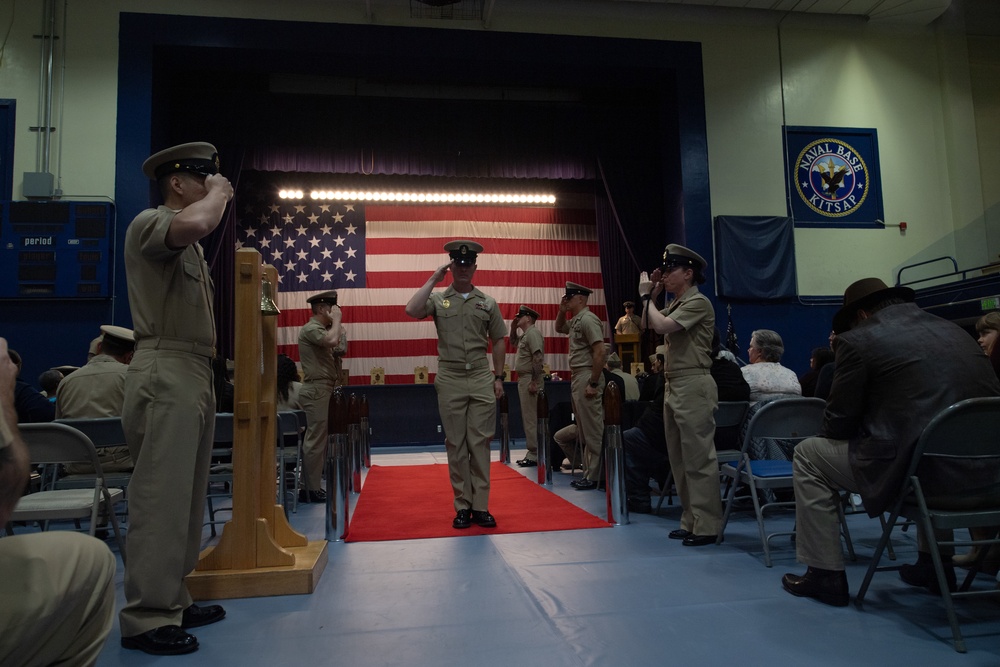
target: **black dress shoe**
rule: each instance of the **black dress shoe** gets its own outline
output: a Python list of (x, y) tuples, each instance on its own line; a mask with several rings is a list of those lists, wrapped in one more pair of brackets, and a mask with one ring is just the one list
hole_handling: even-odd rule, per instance
[(471, 525), (470, 510), (466, 509), (463, 509), (458, 511), (454, 520), (453, 521), (453, 528), (460, 529), (469, 528)]
[[(940, 595), (941, 591), (930, 554), (923, 552), (918, 552), (918, 559), (916, 563), (902, 565), (899, 570), (900, 578), (909, 585), (925, 588), (933, 594)], [(951, 592), (955, 592), (957, 588), (957, 583), (954, 565), (946, 560), (943, 565), (946, 582)]]
[(800, 576), (789, 573), (784, 575), (782, 579), (782, 585), (785, 590), (796, 596), (813, 598), (832, 606), (840, 607), (847, 606), (849, 602), (849, 592), (847, 579), (844, 571), (825, 570), (812, 567), (808, 567), (806, 573)]
[(209, 605), (204, 607), (200, 607), (196, 604), (192, 604), (183, 611), (181, 629), (187, 629), (199, 627), (211, 624), (222, 620), (226, 615), (224, 608), (219, 605)]
[(152, 655), (177, 655), (195, 652), (199, 647), (197, 638), (177, 626), (170, 625), (159, 627), (141, 634), (130, 637), (121, 637), (121, 647), (129, 649), (137, 649)]
[(497, 524), (495, 519), (488, 510), (480, 511), (472, 510), (471, 515), (471, 519), (478, 525), (482, 527), (496, 527)]
[(538, 464), (536, 460), (531, 460), (527, 458), (515, 461), (519, 467), (537, 467)]
[(299, 503), (326, 503), (327, 494), (323, 489), (312, 491), (300, 490), (299, 495)]
[(678, 540), (683, 540), (692, 535), (690, 531), (683, 529), (675, 529), (669, 533), (668, 538)]
[(572, 487), (578, 490), (587, 490), (596, 489), (598, 486), (598, 482), (584, 478), (583, 479), (575, 480), (570, 483)]
[(698, 535), (692, 533), (683, 539), (682, 542), (683, 546), (693, 546), (691, 547), (703, 546), (716, 543), (717, 539), (717, 535)]

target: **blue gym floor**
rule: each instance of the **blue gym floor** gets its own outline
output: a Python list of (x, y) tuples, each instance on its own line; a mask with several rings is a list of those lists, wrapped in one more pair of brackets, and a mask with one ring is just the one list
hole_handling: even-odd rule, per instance
[[(661, 516), (632, 514), (631, 524), (607, 529), (368, 543), (329, 543), (329, 562), (314, 594), (221, 601), (229, 612), (225, 621), (194, 630), (202, 648), (188, 656), (156, 657), (121, 648), (117, 621), (97, 665), (352, 665), (511, 667), (699, 665), (929, 665), (1000, 665), (1000, 604), (989, 599), (956, 602), (969, 653), (955, 653), (941, 599), (903, 584), (896, 573), (877, 574), (864, 607), (834, 608), (784, 593), (779, 582), (783, 572), (802, 572), (789, 537), (776, 538), (773, 548), (774, 568), (765, 568), (752, 512), (733, 514), (723, 545), (690, 548), (666, 537), (678, 524), (678, 510), (665, 504)], [(852, 596), (860, 585), (878, 537), (878, 522), (862, 514), (847, 517), (859, 560), (847, 566)], [(552, 491), (598, 516), (605, 517), (604, 492), (572, 490), (569, 473), (554, 473)], [(303, 504), (290, 518), (291, 525), (312, 540), (324, 539), (324, 506)], [(446, 461), (441, 451), (375, 451), (374, 465), (414, 465)], [(901, 563), (916, 560), (913, 532), (895, 535), (894, 545)], [(769, 531), (791, 529), (792, 514), (777, 515), (767, 523)], [(117, 583), (119, 607), (124, 603), (120, 564)], [(407, 521), (406, 507), (399, 507), (399, 522)], [(975, 585), (994, 585), (985, 575)], [(512, 461), (524, 454), (515, 448)]]

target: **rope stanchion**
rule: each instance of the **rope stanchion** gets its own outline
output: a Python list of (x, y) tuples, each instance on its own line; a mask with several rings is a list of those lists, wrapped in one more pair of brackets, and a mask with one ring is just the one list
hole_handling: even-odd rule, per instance
[(369, 411), (369, 405), (366, 395), (362, 394), (360, 398), (360, 428), (362, 441), (363, 459), (363, 466), (367, 469), (371, 469), (371, 449)]
[(549, 440), (549, 427), (548, 418), (549, 414), (547, 397), (544, 391), (539, 391), (536, 398), (537, 421), (537, 482), (541, 485), (552, 485), (552, 472), (549, 460), (548, 444)]
[(360, 405), (356, 394), (351, 393), (348, 400), (348, 439), (350, 451), (349, 458), (351, 467), (350, 486), (352, 492), (358, 495), (361, 491), (362, 481), (361, 472), (363, 457), (360, 428)]
[(329, 432), (326, 463), (326, 473), (328, 490), (326, 504), (326, 541), (340, 541), (345, 537), (349, 527), (350, 475), (350, 447), (348, 439), (348, 406), (341, 387), (336, 387), (331, 397), (328, 415)]
[(616, 383), (610, 381), (604, 390), (603, 403), (605, 419), (605, 473), (607, 512), (607, 521), (616, 525), (627, 525), (629, 521), (625, 483), (624, 453), (621, 436), (621, 407)]
[(508, 399), (505, 391), (499, 399), (500, 427), (500, 446), (499, 461), (504, 464), (510, 464), (510, 445), (509, 416)]

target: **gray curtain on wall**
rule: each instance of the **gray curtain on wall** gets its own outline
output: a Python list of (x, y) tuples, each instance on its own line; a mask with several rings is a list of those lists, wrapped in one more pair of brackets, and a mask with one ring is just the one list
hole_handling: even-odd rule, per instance
[(715, 246), (718, 296), (729, 299), (752, 301), (771, 301), (788, 299), (797, 296), (793, 219), (789, 217), (747, 216), (716, 216), (715, 221)]

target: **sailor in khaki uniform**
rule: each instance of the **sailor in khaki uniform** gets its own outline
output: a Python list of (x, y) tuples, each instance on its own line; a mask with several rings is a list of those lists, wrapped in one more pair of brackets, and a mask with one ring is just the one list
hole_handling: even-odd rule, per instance
[[(664, 404), (665, 433), (669, 459), (683, 510), (679, 529), (670, 532), (671, 539), (682, 539), (685, 546), (701, 546), (714, 543), (721, 524), (722, 509), (714, 437), (715, 427), (714, 414), (718, 401), (717, 387), (710, 373), (712, 362), (711, 353), (715, 319), (713, 306), (706, 296), (700, 293), (696, 285), (705, 282), (706, 261), (691, 249), (670, 243), (663, 254), (663, 267), (654, 271), (651, 280), (644, 271), (640, 276), (639, 291), (644, 303), (644, 314), (651, 329), (664, 335), (666, 390)], [(664, 289), (676, 298), (662, 312), (647, 306)]]
[(535, 325), (539, 316), (538, 312), (522, 304), (512, 324), (510, 337), (511, 345), (517, 348), (514, 369), (518, 374), (518, 390), (523, 428), (525, 434), (527, 451), (524, 458), (515, 462), (522, 467), (537, 467), (537, 395), (543, 387), (544, 337)]
[[(0, 579), (0, 665), (94, 665), (114, 624), (116, 558), (104, 543), (87, 535), (63, 530), (0, 537), (0, 562), (4, 567)], [(30, 476), (29, 453), (17, 430), (17, 416), (15, 408), (15, 378), (19, 370), (9, 355), (6, 339), (0, 338), (0, 526), (6, 526)]]
[(298, 341), (300, 358), (304, 379), (298, 395), (307, 417), (307, 428), (303, 443), (303, 474), (305, 487), (300, 493), (300, 502), (325, 502), (327, 496), (321, 486), (321, 481), (328, 437), (328, 417), (329, 401), (335, 387), (341, 383), (342, 360), (347, 350), (347, 335), (342, 323), (342, 313), (337, 303), (337, 291), (326, 291), (307, 298), (312, 310), (312, 318), (301, 328)]
[[(599, 484), (604, 427), (603, 406), (603, 393), (605, 384), (603, 374), (606, 358), (603, 322), (588, 308), (587, 301), (593, 290), (572, 282), (566, 282), (566, 291), (561, 301), (555, 324), (556, 332), (569, 335), (569, 363), (572, 375), (571, 382), (571, 393), (578, 432), (585, 448), (585, 477), (570, 483), (578, 490), (596, 489)], [(571, 319), (567, 321), (567, 312)]]
[(124, 251), (129, 300), (137, 348), (126, 375), (123, 426), (135, 467), (129, 488), (129, 525), (124, 586), (126, 604), (120, 614), (122, 646), (156, 654), (184, 654), (198, 649), (197, 639), (183, 630), (221, 620), (226, 612), (218, 605), (199, 607), (193, 604), (183, 578), (195, 568), (200, 550), (209, 465), (214, 433), (215, 409), (212, 368), (216, 338), (212, 301), (214, 289), (199, 241), (217, 228), (234, 190), (228, 180), (218, 173), (218, 153), (212, 144), (197, 142), (172, 147), (151, 156), (143, 163), (143, 172), (158, 183), (164, 204), (140, 212), (127, 228)]
[(634, 313), (634, 301), (626, 301), (623, 305), (626, 312), (617, 322), (615, 328), (615, 333), (620, 334), (641, 334), (643, 330), (640, 317)]
[[(437, 330), (439, 362), (435, 381), (439, 410), (445, 434), (450, 477), (454, 492), (456, 515), (452, 527), (468, 528), (473, 521), (484, 527), (496, 527), (496, 521), (488, 510), (490, 447), (496, 424), (496, 402), (503, 394), (503, 371), (506, 347), (505, 342), (506, 327), (495, 300), (473, 286), (472, 279), (477, 267), (477, 256), (484, 248), (472, 240), (454, 240), (444, 246), (451, 259), (449, 263), (440, 266), (407, 303), (405, 313), (419, 320), (432, 315)], [(442, 292), (431, 293), (434, 287), (451, 270), (453, 283)], [(492, 341), (493, 372), (486, 356), (489, 341)]]
[[(132, 330), (120, 326), (103, 325), (96, 355), (89, 360), (86, 365), (68, 376), (60, 383), (56, 395), (56, 419), (66, 419), (118, 417), (122, 414), (126, 373), (134, 352), (134, 334)], [(97, 451), (103, 472), (128, 472), (134, 468), (127, 446), (100, 447)], [(93, 473), (91, 464), (66, 464), (66, 474)]]

